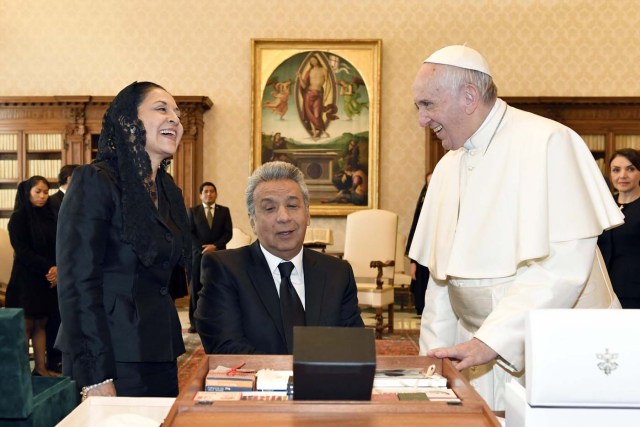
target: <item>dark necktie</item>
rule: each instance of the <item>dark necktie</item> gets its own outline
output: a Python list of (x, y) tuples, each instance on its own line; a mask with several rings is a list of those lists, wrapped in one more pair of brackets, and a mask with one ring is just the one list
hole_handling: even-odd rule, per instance
[(290, 279), (290, 275), (294, 267), (292, 262), (284, 262), (277, 265), (281, 275), (280, 292), (280, 305), (287, 345), (288, 353), (293, 354), (293, 326), (305, 326), (305, 312), (299, 297)]
[(207, 206), (206, 209), (206, 219), (210, 229), (212, 226), (213, 216), (211, 210), (212, 212), (212, 208), (211, 206)]

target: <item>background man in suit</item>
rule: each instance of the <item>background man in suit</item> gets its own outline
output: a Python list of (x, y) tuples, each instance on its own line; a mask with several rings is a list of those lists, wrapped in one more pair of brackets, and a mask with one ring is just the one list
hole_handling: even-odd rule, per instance
[(309, 195), (300, 170), (291, 164), (283, 162), (269, 162), (255, 170), (248, 183), (246, 201), (252, 227), (258, 238), (252, 245), (220, 252), (211, 252), (204, 255), (202, 262), (202, 276), (203, 288), (196, 313), (197, 328), (206, 353), (238, 353), (291, 354), (293, 325), (359, 327), (364, 327), (358, 307), (356, 285), (351, 267), (344, 261), (303, 247), (305, 231), (310, 222)]
[(198, 294), (202, 287), (200, 272), (201, 261), (203, 254), (225, 249), (232, 236), (232, 222), (229, 209), (216, 203), (217, 195), (216, 186), (211, 182), (205, 182), (200, 185), (200, 198), (202, 203), (189, 209), (188, 213), (192, 238), (192, 267), (190, 292), (191, 294), (189, 310), (190, 327), (188, 332), (196, 333), (195, 323), (193, 317), (197, 306)]
[(59, 187), (58, 191), (49, 198), (49, 204), (53, 207), (56, 214), (56, 216), (59, 210), (65, 193), (68, 186), (71, 181), (73, 171), (80, 165), (74, 164), (63, 165), (59, 172), (58, 179)]
[[(60, 317), (59, 310), (55, 310), (49, 317), (46, 327), (46, 364), (49, 371), (61, 372), (62, 368), (62, 355), (60, 351), (54, 348), (55, 343), (60, 325)], [(49, 203), (57, 218), (58, 213), (66, 190), (71, 180), (73, 171), (80, 165), (74, 164), (63, 165), (59, 172), (58, 179), (59, 187), (58, 191), (49, 197)]]

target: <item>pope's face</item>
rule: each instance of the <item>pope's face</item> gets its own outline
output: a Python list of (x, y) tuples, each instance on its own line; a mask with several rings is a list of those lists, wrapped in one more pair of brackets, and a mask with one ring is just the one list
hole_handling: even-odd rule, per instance
[(441, 65), (424, 63), (419, 70), (413, 85), (414, 101), (418, 110), (420, 126), (432, 128), (446, 150), (454, 150), (462, 147), (470, 135), (466, 130), (468, 116), (465, 111), (464, 94), (460, 91), (455, 91), (448, 87), (444, 78), (446, 68)]
[(263, 247), (272, 254), (285, 260), (289, 260), (299, 253), (302, 247), (307, 226), (310, 222), (309, 208), (305, 206), (302, 191), (296, 182), (292, 180), (278, 180), (259, 183), (254, 191), (255, 219), (251, 219), (251, 225)]
[(636, 190), (640, 184), (640, 171), (633, 165), (629, 159), (621, 155), (617, 155), (610, 163), (611, 181), (615, 189), (622, 193), (630, 192)]

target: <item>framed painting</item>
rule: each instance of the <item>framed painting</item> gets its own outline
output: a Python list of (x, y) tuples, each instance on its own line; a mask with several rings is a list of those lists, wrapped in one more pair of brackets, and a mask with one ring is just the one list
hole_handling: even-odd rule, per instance
[(382, 41), (378, 39), (356, 40), (306, 40), (252, 39), (252, 152), (254, 169), (264, 163), (277, 160), (291, 162), (303, 172), (310, 195), (310, 212), (316, 216), (344, 216), (356, 210), (378, 208), (380, 84)]

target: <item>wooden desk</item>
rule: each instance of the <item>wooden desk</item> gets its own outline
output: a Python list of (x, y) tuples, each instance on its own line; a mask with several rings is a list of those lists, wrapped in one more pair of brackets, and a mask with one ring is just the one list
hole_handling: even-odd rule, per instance
[(378, 356), (376, 369), (413, 368), (423, 368), (432, 363), (436, 364), (437, 371), (449, 379), (449, 385), (462, 401), (462, 405), (452, 406), (442, 402), (414, 401), (239, 401), (224, 402), (217, 401), (211, 406), (196, 405), (193, 401), (194, 394), (204, 388), (204, 379), (208, 370), (220, 365), (235, 366), (244, 361), (246, 369), (272, 368), (278, 370), (292, 370), (292, 356), (230, 355), (208, 355), (177, 398), (165, 421), (164, 426), (183, 427), (215, 426), (254, 427), (258, 425), (289, 426), (374, 427), (408, 427), (429, 425), (434, 427), (473, 426), (500, 426), (499, 422), (486, 404), (447, 359), (442, 361), (422, 356)]

